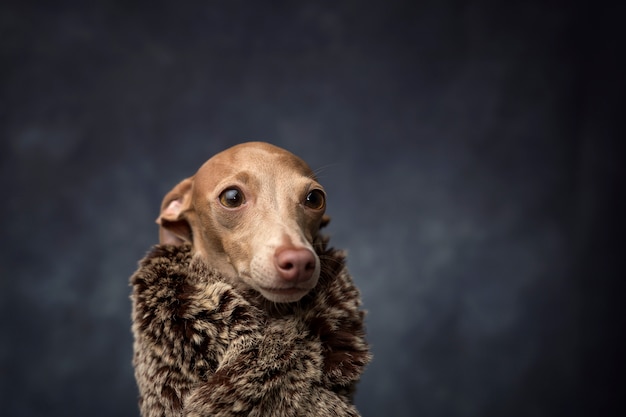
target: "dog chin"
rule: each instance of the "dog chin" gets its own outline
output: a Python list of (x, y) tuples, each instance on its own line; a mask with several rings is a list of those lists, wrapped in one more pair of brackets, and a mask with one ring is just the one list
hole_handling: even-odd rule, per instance
[(298, 288), (292, 287), (294, 288), (259, 288), (258, 290), (264, 298), (270, 301), (278, 303), (284, 303), (297, 302), (308, 293), (311, 289)]

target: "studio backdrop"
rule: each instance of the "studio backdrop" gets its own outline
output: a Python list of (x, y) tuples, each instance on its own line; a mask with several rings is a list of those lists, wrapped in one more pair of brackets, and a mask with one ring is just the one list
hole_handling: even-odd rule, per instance
[(163, 195), (216, 152), (244, 141), (263, 140), (285, 148), (309, 162), (327, 191), (330, 245), (348, 250), (348, 266), (363, 297), (368, 337), (374, 356), (359, 386), (355, 401), (363, 416), (539, 416), (604, 414), (618, 396), (615, 361), (623, 315), (613, 302), (623, 287), (617, 263), (624, 246), (616, 237), (621, 225), (616, 214), (623, 214), (621, 172), (624, 95), (623, 67), (619, 67), (617, 9), (537, 1), (218, 1), (188, 2), (78, 1), (38, 2), (5, 0), (0, 6), (0, 210), (2, 246), (0, 253), (0, 395), (4, 417), (138, 416), (137, 390), (133, 376), (129, 278), (146, 252), (159, 240), (156, 220)]

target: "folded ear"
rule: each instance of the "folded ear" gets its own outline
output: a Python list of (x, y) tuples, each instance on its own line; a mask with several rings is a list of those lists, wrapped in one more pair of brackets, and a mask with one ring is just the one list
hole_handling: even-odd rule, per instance
[(192, 230), (187, 217), (188, 213), (191, 208), (191, 195), (193, 180), (193, 176), (182, 181), (173, 188), (164, 198), (162, 202), (160, 214), (156, 221), (160, 226), (159, 231), (159, 240), (161, 244), (168, 244), (181, 245), (185, 243), (192, 243)]

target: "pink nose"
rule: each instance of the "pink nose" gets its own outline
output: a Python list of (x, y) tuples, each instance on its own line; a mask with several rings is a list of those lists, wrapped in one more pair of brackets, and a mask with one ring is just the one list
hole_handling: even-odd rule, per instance
[(275, 264), (278, 272), (281, 278), (288, 281), (305, 281), (311, 278), (316, 266), (316, 259), (313, 253), (307, 249), (283, 248), (278, 248), (275, 257)]

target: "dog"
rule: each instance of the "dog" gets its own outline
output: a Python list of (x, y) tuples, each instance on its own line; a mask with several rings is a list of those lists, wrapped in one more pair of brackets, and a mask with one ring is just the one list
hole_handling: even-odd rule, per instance
[(257, 291), (267, 300), (277, 303), (297, 302), (316, 286), (320, 273), (320, 260), (313, 247), (320, 228), (330, 220), (325, 214), (326, 193), (309, 166), (301, 159), (286, 150), (264, 142), (248, 142), (230, 148), (217, 154), (204, 163), (194, 175), (181, 181), (164, 197), (158, 219), (160, 243), (177, 245), (192, 244), (193, 257), (200, 257), (235, 284), (243, 284)]
[(359, 417), (353, 402), (356, 386), (371, 356), (366, 338), (360, 295), (345, 265), (345, 252), (328, 246), (329, 239), (319, 231), (330, 221), (326, 214), (326, 193), (307, 164), (286, 150), (261, 142), (251, 142), (232, 147), (212, 157), (192, 176), (181, 181), (163, 199), (158, 219), (160, 244), (153, 247), (139, 263), (137, 271), (131, 276), (132, 296), (133, 363), (139, 394), (139, 405), (142, 417), (260, 416)]

